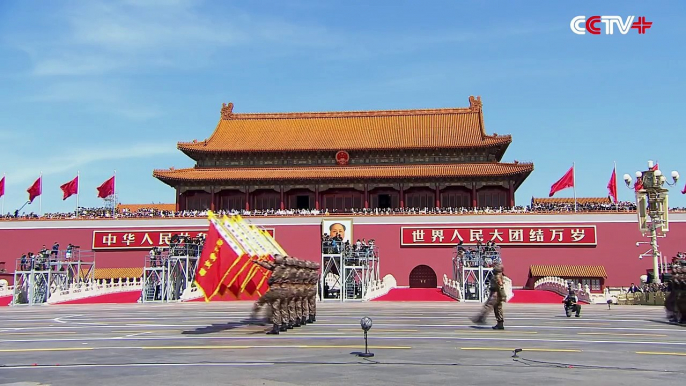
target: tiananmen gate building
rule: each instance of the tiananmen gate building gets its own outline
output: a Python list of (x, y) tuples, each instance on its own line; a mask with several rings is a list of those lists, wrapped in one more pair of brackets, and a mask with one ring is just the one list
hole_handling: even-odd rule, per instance
[(152, 175), (177, 190), (177, 210), (233, 210), (312, 209), (327, 210), (420, 208), (433, 207), (514, 207), (515, 191), (533, 170), (533, 163), (500, 162), (512, 139), (510, 135), (486, 134), (481, 98), (471, 96), (467, 108), (374, 111), (238, 114), (233, 112), (233, 103), (223, 104), (221, 118), (214, 132), (207, 140), (178, 144), (178, 148), (196, 162), (195, 168), (155, 170)]

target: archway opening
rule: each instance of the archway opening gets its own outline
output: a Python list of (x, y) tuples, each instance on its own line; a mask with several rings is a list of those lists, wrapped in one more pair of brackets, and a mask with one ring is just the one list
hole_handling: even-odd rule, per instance
[(430, 267), (426, 265), (418, 265), (410, 272), (409, 279), (409, 284), (410, 288), (437, 288), (437, 277), (435, 271)]

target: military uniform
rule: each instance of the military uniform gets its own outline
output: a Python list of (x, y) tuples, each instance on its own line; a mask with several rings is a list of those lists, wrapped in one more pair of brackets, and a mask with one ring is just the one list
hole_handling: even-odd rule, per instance
[(487, 316), (491, 309), (493, 309), (497, 324), (492, 328), (496, 330), (503, 330), (504, 328), (503, 302), (505, 301), (506, 297), (504, 286), (502, 265), (496, 264), (493, 269), (493, 276), (490, 282), (490, 293), (489, 298), (482, 309), (481, 313), (471, 320), (474, 322), (480, 324), (484, 324)]
[(319, 273), (320, 264), (316, 263), (312, 263), (312, 268), (309, 274), (308, 289), (307, 288), (306, 298), (308, 306), (308, 323), (314, 323), (316, 320), (316, 299), (318, 291)]
[(279, 331), (284, 331), (282, 321), (282, 301), (287, 293), (287, 285), (286, 281), (287, 269), (286, 265), (276, 265), (273, 272), (268, 282), (270, 288), (264, 296), (264, 301), (270, 305), (272, 314), (271, 319), (273, 327), (267, 334), (279, 334)]
[[(251, 319), (258, 319), (259, 313), (264, 306), (270, 304), (270, 300), (273, 295), (269, 293), (272, 289), (270, 285), (270, 289), (257, 300), (254, 304), (253, 309), (251, 315)], [(256, 260), (252, 262), (263, 267), (264, 268), (273, 272), (279, 266), (283, 266), (284, 260), (281, 255), (276, 255), (273, 262), (258, 261)], [(270, 307), (268, 319), (272, 319), (273, 311)]]

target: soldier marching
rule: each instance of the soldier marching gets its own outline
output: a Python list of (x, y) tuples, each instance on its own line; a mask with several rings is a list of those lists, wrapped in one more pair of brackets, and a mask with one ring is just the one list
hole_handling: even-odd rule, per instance
[(268, 318), (272, 325), (272, 329), (266, 334), (278, 334), (316, 321), (316, 307), (317, 285), (319, 277), (319, 264), (294, 258), (290, 256), (284, 256), (276, 254), (273, 262), (267, 262), (254, 260), (255, 263), (273, 272), (269, 280), (269, 290), (255, 302), (252, 313), (252, 318), (257, 319), (260, 311), (265, 305), (269, 305), (269, 314)]

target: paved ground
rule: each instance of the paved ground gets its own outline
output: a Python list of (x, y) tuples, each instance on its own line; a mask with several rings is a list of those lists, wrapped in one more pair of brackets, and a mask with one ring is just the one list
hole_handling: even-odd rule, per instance
[[(0, 383), (28, 385), (292, 385), (446, 385), (506, 384), (510, 385), (559, 384), (634, 384), (655, 381), (665, 385), (682, 384), (686, 376), (686, 328), (667, 324), (661, 307), (621, 306), (585, 306), (582, 318), (565, 318), (561, 305), (505, 305), (506, 331), (492, 331), (489, 326), (473, 326), (468, 318), (479, 308), (476, 304), (438, 303), (374, 303), (319, 305), (318, 322), (274, 337), (264, 335), (264, 327), (242, 325), (251, 305), (243, 303), (48, 306), (3, 308), (0, 314)], [(370, 359), (360, 359), (350, 353), (364, 349), (359, 319), (369, 315), (375, 321), (370, 336), (370, 349), (377, 355)], [(523, 348), (519, 358), (512, 358), (513, 348)]]

